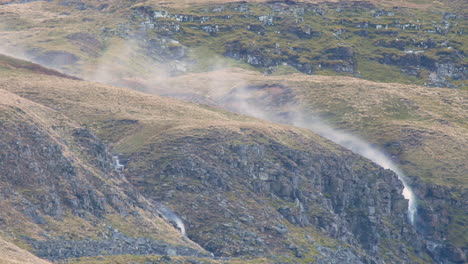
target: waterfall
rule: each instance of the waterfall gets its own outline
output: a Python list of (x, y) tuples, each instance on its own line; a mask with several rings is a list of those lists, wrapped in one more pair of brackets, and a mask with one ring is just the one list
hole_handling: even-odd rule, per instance
[(181, 218), (166, 206), (160, 205), (159, 208), (160, 211), (163, 215), (165, 217), (172, 223), (177, 227), (184, 236), (186, 235), (186, 231), (185, 226)]
[(296, 126), (308, 129), (331, 141), (348, 149), (370, 160), (386, 169), (392, 170), (398, 177), (404, 186), (402, 194), (407, 201), (408, 199), (408, 219), (413, 226), (414, 224), (415, 218), (417, 211), (416, 197), (410, 186), (406, 183), (406, 177), (396, 164), (390, 160), (390, 158), (381, 151), (372, 146), (371, 144), (360, 138), (351, 134), (334, 129), (318, 120), (310, 121), (306, 122), (302, 120), (294, 123)]

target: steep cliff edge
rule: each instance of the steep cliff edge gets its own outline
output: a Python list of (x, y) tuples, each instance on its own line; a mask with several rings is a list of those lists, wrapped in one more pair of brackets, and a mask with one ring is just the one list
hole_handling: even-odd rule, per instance
[[(374, 261), (464, 263), (468, 254), (467, 137), (466, 54), (466, 1), (406, 1), (395, 7), (395, 1), (248, 1), (200, 0), (191, 5), (173, 1), (61, 1), (8, 1), (0, 1), (0, 37), (2, 44), (37, 62), (91, 79), (210, 105), (216, 109), (87, 82), (26, 62), (0, 57), (0, 88), (50, 108), (39, 119), (23, 114), (23, 107), (6, 108), (5, 147), (1, 155), (15, 161), (4, 162), (15, 179), (6, 180), (18, 194), (9, 194), (8, 200), (25, 198), (24, 203), (4, 205), (31, 228), (22, 231), (7, 218), (9, 241), (31, 244), (29, 249), (47, 253), (48, 259), (101, 254), (103, 248), (112, 248), (104, 254), (172, 254), (177, 243), (204, 252), (198, 246), (186, 241), (169, 225), (177, 241), (161, 239), (174, 246), (159, 244), (160, 237), (146, 237), (148, 229), (128, 230), (142, 222), (152, 225), (153, 220), (142, 220), (130, 213), (135, 210), (150, 218), (157, 214), (152, 205), (160, 202), (176, 210), (188, 224), (188, 236), (219, 256), (267, 256), (271, 262), (370, 262)], [(225, 112), (223, 108), (289, 124), (298, 117), (318, 117), (335, 127), (361, 136), (386, 152), (405, 173), (416, 194), (418, 206), (415, 229), (404, 221), (401, 196), (401, 188), (388, 173), (308, 132)], [(112, 170), (110, 150), (118, 155), (126, 167), (125, 176)], [(79, 184), (68, 182), (53, 185), (59, 175), (76, 175)], [(244, 68), (236, 71), (197, 73), (232, 66)], [(375, 83), (347, 77), (328, 77), (319, 75), (342, 75), (392, 83)], [(356, 189), (376, 197), (373, 201), (358, 198)], [(403, 246), (397, 245), (400, 238), (417, 241)], [(54, 111), (69, 121), (52, 121)], [(73, 248), (63, 255), (52, 248)], [(19, 135), (25, 139), (18, 146), (13, 138)], [(390, 207), (390, 211), (374, 209), (376, 205)], [(97, 186), (103, 183), (117, 187), (109, 189)], [(60, 160), (61, 164), (47, 164), (52, 159)], [(276, 221), (274, 226), (263, 224), (271, 219)], [(124, 250), (127, 241), (136, 247)], [(64, 231), (66, 226), (76, 227), (72, 232)], [(42, 151), (37, 146), (51, 145)], [(361, 232), (369, 226), (372, 233)], [(98, 238), (98, 242), (83, 238)], [(24, 185), (26, 190), (15, 190)]]
[(17, 96), (4, 90), (0, 90), (0, 151), (1, 181), (0, 190), (1, 202), (0, 223), (2, 234), (10, 240), (19, 243), (37, 255), (54, 261), (68, 259), (74, 257), (123, 254), (131, 254), (144, 255), (149, 254), (166, 255), (168, 250), (178, 255), (199, 256), (209, 256), (209, 254), (194, 243), (186, 239), (172, 225), (165, 221), (155, 206), (138, 193), (113, 166), (111, 156), (106, 147), (88, 130), (77, 125), (60, 113)]
[(242, 70), (233, 71), (219, 71), (181, 76), (170, 80), (168, 86), (179, 87), (172, 91), (172, 96), (177, 96), (181, 91), (185, 92), (183, 99), (191, 98), (186, 95), (190, 93), (203, 94), (209, 97), (217, 106), (284, 123), (296, 123), (300, 120), (304, 126), (308, 120), (313, 124), (318, 117), (320, 125), (327, 124), (346, 132), (358, 135), (371, 142), (374, 147), (384, 150), (392, 160), (402, 168), (408, 178), (408, 182), (416, 194), (418, 206), (416, 224), (421, 240), (426, 240), (428, 249), (436, 260), (445, 263), (464, 263), (467, 253), (466, 217), (467, 205), (466, 192), (468, 169), (465, 161), (467, 141), (466, 119), (467, 115), (466, 108), (467, 97), (466, 92), (449, 89), (431, 90), (423, 87), (369, 82), (353, 78), (338, 78), (298, 75), (268, 77)]
[[(313, 261), (320, 263), (411, 263), (428, 261), (428, 254), (417, 239), (415, 231), (406, 218), (407, 202), (401, 194), (402, 186), (396, 175), (306, 130), (271, 123), (202, 106), (99, 84), (31, 73), (5, 72), (0, 79), (0, 88), (50, 108), (50, 115), (59, 114), (77, 125), (70, 130), (58, 125), (53, 134), (63, 131), (59, 138), (65, 141), (76, 157), (86, 161), (95, 173), (82, 180), (97, 182), (92, 189), (76, 190), (91, 195), (74, 203), (83, 214), (94, 219), (113, 211), (118, 215), (125, 214), (125, 222), (132, 214), (124, 201), (134, 201), (136, 207), (144, 208), (144, 201), (161, 202), (171, 207), (181, 216), (187, 227), (188, 237), (219, 256), (254, 257), (268, 257), (272, 262), (307, 263)], [(113, 151), (119, 153), (126, 168), (125, 175), (135, 188), (128, 185), (125, 179), (104, 164), (110, 164), (109, 156), (94, 150), (89, 156), (82, 154), (94, 148), (95, 139), (89, 131), (112, 146)], [(100, 172), (109, 172), (106, 180), (118, 183), (114, 195), (123, 205), (108, 197), (109, 188), (102, 187)], [(47, 160), (64, 160), (55, 166), (49, 166), (51, 176), (58, 177), (56, 171), (73, 161), (67, 162), (58, 148)], [(62, 240), (44, 244), (35, 240), (31, 243), (38, 251), (69, 243)], [(78, 240), (77, 246), (86, 248), (107, 245), (108, 239), (100, 243)], [(9, 133), (32, 133), (36, 131), (13, 123)], [(38, 221), (50, 218), (46, 213), (35, 207), (31, 214)], [(87, 176), (85, 168), (68, 169), (71, 178), (81, 179), (80, 172)], [(124, 230), (107, 234), (110, 240), (125, 240)], [(132, 190), (143, 195), (141, 203), (128, 193)], [(44, 136), (39, 131), (36, 137), (25, 135), (27, 139), (41, 141)], [(158, 254), (157, 251), (130, 251), (130, 254)], [(14, 142), (8, 141), (9, 153), (17, 153)], [(167, 229), (159, 224), (153, 232), (160, 234)], [(171, 238), (183, 245), (190, 245), (178, 236)], [(126, 227), (141, 226), (141, 223), (127, 223)], [(48, 164), (46, 160), (39, 159), (39, 164)], [(74, 192), (63, 196), (73, 198)], [(64, 190), (75, 190), (65, 185)], [(176, 252), (187, 252), (177, 247)], [(90, 130), (78, 129), (84, 125)], [(121, 245), (115, 241), (112, 246)]]
[[(143, 152), (132, 153), (129, 157), (129, 175), (135, 175), (134, 182), (149, 197), (169, 202), (187, 219), (189, 236), (217, 255), (257, 255), (270, 254), (299, 257), (297, 261), (307, 262), (314, 251), (319, 249), (323, 235), (344, 242), (332, 242), (333, 251), (343, 251), (343, 243), (359, 247), (368, 252), (360, 259), (352, 255), (343, 261), (350, 263), (373, 260), (379, 263), (386, 259), (380, 255), (385, 252), (393, 256), (386, 261), (411, 262), (410, 258), (399, 254), (406, 247), (415, 247), (416, 252), (422, 253), (416, 244), (401, 247), (395, 241), (416, 239), (406, 218), (407, 202), (401, 196), (402, 185), (393, 173), (380, 169), (351, 153), (337, 149), (333, 151), (296, 133), (293, 141), (300, 142), (302, 146), (292, 146), (266, 136), (261, 131), (245, 128), (236, 133), (215, 130), (206, 135), (185, 136), (180, 138), (168, 139), (156, 144), (147, 146)], [(132, 160), (146, 160), (152, 165), (150, 170), (146, 167), (132, 166)], [(310, 248), (309, 243), (316, 246)]]

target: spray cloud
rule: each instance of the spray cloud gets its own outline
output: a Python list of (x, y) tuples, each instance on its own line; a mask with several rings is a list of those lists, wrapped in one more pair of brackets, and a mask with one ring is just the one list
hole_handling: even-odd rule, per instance
[(159, 208), (160, 211), (163, 215), (165, 217), (177, 227), (185, 237), (186, 234), (186, 231), (185, 226), (181, 218), (175, 214), (172, 210), (167, 207), (163, 205), (160, 205)]
[[(162, 94), (171, 94), (173, 88), (170, 82), (170, 69), (161, 65), (153, 64), (145, 68), (145, 73), (140, 72), (128, 71), (133, 58), (137, 57), (142, 55), (139, 43), (132, 41), (125, 41), (112, 48), (119, 51), (116, 57), (110, 56), (101, 61), (88, 79), (121, 86), (132, 86), (129, 82), (121, 83), (127, 75), (127, 79), (142, 80), (145, 91)], [(297, 110), (297, 106), (291, 106), (290, 109), (282, 109), (283, 111), (296, 113), (285, 123), (308, 129), (348, 149), (369, 159), (384, 168), (389, 169), (396, 173), (399, 179), (404, 184), (403, 195), (409, 202), (408, 211), (408, 219), (413, 225), (417, 211), (416, 197), (407, 182), (404, 174), (395, 163), (380, 150), (374, 147), (368, 142), (347, 132), (337, 130), (327, 125), (317, 117), (310, 117), (304, 118), (304, 114)], [(227, 87), (234, 83), (232, 79), (240, 76), (227, 76), (225, 72), (220, 76), (216, 74), (211, 75), (207, 87), (207, 93), (216, 96), (224, 95), (219, 104), (224, 105), (229, 100), (229, 109), (248, 115), (275, 122), (285, 122), (284, 117), (281, 117), (263, 105), (252, 102), (250, 92), (247, 88), (248, 82), (239, 77), (235, 81), (235, 86)], [(181, 219), (167, 207), (161, 206), (161, 212), (180, 229), (185, 236), (185, 227)], [(0, 53), (6, 54), (25, 59), (31, 59), (25, 52), (18, 48), (12, 49), (4, 46), (0, 48)], [(219, 70), (227, 66), (222, 61), (212, 64), (213, 70)], [(197, 92), (188, 84), (181, 88), (190, 93)], [(159, 89), (155, 89), (154, 84), (158, 85)], [(232, 92), (226, 94), (230, 90)]]
[(414, 193), (406, 181), (406, 177), (396, 164), (382, 151), (375, 147), (365, 140), (349, 133), (335, 129), (328, 125), (317, 117), (305, 117), (305, 114), (293, 103), (282, 107), (281, 111), (291, 113), (286, 119), (270, 109), (271, 102), (264, 103), (257, 100), (251, 95), (252, 91), (242, 86), (236, 86), (227, 97), (228, 105), (229, 109), (237, 112), (275, 122), (285, 123), (310, 130), (319, 135), (370, 160), (384, 168), (393, 171), (402, 183), (404, 188), (402, 193), (405, 199), (408, 200), (408, 220), (414, 225), (417, 208), (416, 198)]
[(408, 200), (408, 218), (410, 223), (414, 225), (414, 221), (417, 209), (416, 198), (409, 185), (407, 184), (404, 173), (400, 170), (396, 164), (390, 160), (390, 158), (381, 151), (373, 146), (368, 142), (358, 137), (348, 133), (334, 129), (323, 122), (316, 118), (304, 121), (304, 118), (298, 118), (293, 122), (296, 126), (308, 129), (331, 141), (367, 158), (385, 169), (389, 169), (395, 173), (404, 186), (403, 193), (404, 198)]

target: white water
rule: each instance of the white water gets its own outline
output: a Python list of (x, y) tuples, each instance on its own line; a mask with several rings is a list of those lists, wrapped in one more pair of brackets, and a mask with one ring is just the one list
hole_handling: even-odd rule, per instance
[[(405, 176), (401, 170), (381, 151), (374, 147), (366, 141), (358, 137), (345, 132), (339, 131), (325, 124), (319, 119), (315, 117), (305, 119), (300, 110), (293, 105), (289, 111), (297, 113), (291, 120), (284, 121), (282, 122), (290, 124), (310, 130), (323, 137), (356, 153), (369, 159), (384, 168), (391, 170), (396, 173), (399, 179), (402, 183), (404, 187), (402, 193), (405, 199), (408, 200), (408, 219), (414, 226), (414, 221), (417, 210), (416, 198), (413, 192), (405, 180)], [(252, 101), (246, 100), (250, 97), (248, 89), (237, 88), (237, 92), (233, 95), (236, 103), (230, 106), (235, 111), (262, 119), (269, 120), (275, 122), (281, 122), (281, 117), (277, 116), (274, 112), (268, 111), (252, 103)]]
[(160, 212), (170, 221), (174, 223), (184, 236), (186, 235), (186, 231), (185, 226), (181, 218), (178, 216), (171, 210), (165, 206), (161, 205), (159, 207)]
[(416, 199), (413, 192), (405, 180), (405, 176), (401, 170), (381, 151), (372, 146), (366, 141), (348, 133), (336, 130), (317, 120), (305, 122), (299, 121), (294, 123), (296, 126), (308, 129), (328, 139), (333, 142), (367, 158), (384, 168), (391, 170), (396, 173), (399, 179), (402, 183), (404, 187), (402, 194), (403, 194), (404, 198), (408, 200), (408, 218), (410, 223), (414, 225), (414, 221), (417, 209)]
[(179, 229), (183, 235), (186, 235), (185, 225), (184, 224), (180, 218), (176, 216), (174, 217), (176, 218), (172, 220), (176, 223), (176, 225)]

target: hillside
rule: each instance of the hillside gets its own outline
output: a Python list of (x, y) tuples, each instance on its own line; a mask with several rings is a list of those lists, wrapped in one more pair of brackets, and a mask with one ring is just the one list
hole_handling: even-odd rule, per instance
[(28, 262), (35, 255), (48, 261), (74, 263), (430, 263), (466, 263), (468, 252), (468, 163), (467, 36), (466, 1), (433, 0), (296, 1), (152, 0), (124, 1), (67, 0), (33, 1), (0, 0), (0, 256), (6, 247), (9, 257)]
[[(135, 77), (151, 78), (210, 70), (233, 65), (272, 75), (299, 72), (307, 74), (352, 76), (380, 82), (394, 82), (439, 87), (466, 88), (466, 20), (463, 12), (467, 7), (465, 1), (374, 1), (251, 1), (247, 2), (207, 1), (198, 1), (182, 4), (178, 1), (141, 1), (137, 3), (128, 1), (114, 1), (104, 4), (94, 1), (67, 1), (35, 2), (1, 5), (0, 29), (3, 53), (11, 53), (79, 76), (126, 86)], [(121, 76), (116, 79), (110, 76)]]
[(1, 239), (0, 240), (0, 263), (5, 264), (49, 264), (51, 263), (46, 261), (38, 258), (34, 256), (30, 253), (25, 250), (20, 248), (13, 244), (7, 242)]
[[(229, 97), (240, 96), (250, 106), (279, 113), (302, 111), (307, 115), (319, 117), (333, 125), (356, 133), (371, 140), (376, 144), (388, 147), (387, 151), (398, 159), (409, 161), (404, 166), (424, 181), (441, 185), (454, 186), (466, 185), (467, 178), (462, 174), (468, 170), (463, 161), (465, 152), (461, 147), (466, 145), (467, 123), (468, 114), (466, 106), (467, 96), (465, 91), (450, 89), (428, 89), (424, 87), (391, 83), (387, 84), (366, 81), (354, 78), (342, 77), (312, 76), (297, 74), (282, 76), (265, 76), (255, 72), (238, 69), (229, 69), (204, 73), (192, 74), (167, 79), (163, 84), (152, 86), (152, 92), (196, 100), (206, 97), (206, 102), (221, 107), (236, 107), (228, 104), (223, 105)], [(436, 152), (423, 153), (422, 147), (435, 151), (438, 145), (445, 159), (441, 160)], [(407, 137), (412, 137), (422, 142), (415, 144)], [(404, 134), (414, 131), (427, 136)], [(392, 146), (392, 141), (398, 141), (402, 146)], [(428, 168), (426, 172), (416, 167)], [(431, 171), (434, 175), (424, 174)], [(291, 122), (293, 118), (284, 122)]]
[[(100, 84), (32, 73), (1, 71), (0, 88), (16, 94), (8, 96), (5, 104), (21, 105), (18, 101), (30, 100), (45, 106), (25, 113), (39, 113), (48, 110), (47, 116), (57, 120), (59, 114), (88, 129), (111, 146), (112, 151), (118, 153), (126, 167), (125, 176), (150, 203), (164, 203), (180, 214), (187, 227), (188, 237), (218, 256), (265, 257), (273, 261), (306, 263), (313, 260), (324, 263), (340, 260), (360, 263), (366, 260), (408, 262), (423, 261), (428, 255), (418, 244), (407, 244), (407, 254), (402, 255), (399, 250), (402, 245), (390, 239), (416, 241), (415, 234), (405, 218), (406, 202), (401, 194), (402, 186), (394, 174), (305, 130), (271, 123), (210, 108)], [(35, 225), (40, 230), (42, 226), (57, 223), (49, 232), (51, 238), (60, 233), (60, 223), (66, 222), (68, 228), (83, 224), (80, 215), (72, 210), (68, 216), (57, 222), (37, 208), (33, 217), (40, 217)], [(160, 236), (169, 227), (159, 224), (155, 227), (156, 237), (182, 242), (177, 237)], [(112, 224), (131, 234), (127, 220), (125, 225), (119, 223), (118, 213)], [(84, 236), (95, 236), (98, 231), (91, 227)], [(385, 252), (393, 257), (375, 256), (375, 252)], [(372, 233), (362, 229), (362, 224), (371, 227)], [(366, 198), (361, 196), (362, 192), (373, 193)], [(14, 228), (8, 223), (9, 232), (15, 233)], [(131, 198), (123, 197), (119, 200), (123, 202)], [(73, 242), (77, 238), (70, 234)], [(84, 229), (77, 226), (77, 232)], [(61, 138), (71, 137), (64, 134)], [(42, 252), (36, 248), (33, 252)], [(29, 235), (29, 230), (22, 231)]]
[[(114, 171), (111, 155), (105, 146), (88, 130), (78, 125), (65, 116), (51, 109), (19, 97), (2, 89), (0, 101), (0, 143), (2, 147), (0, 153), (1, 176), (0, 194), (2, 198), (0, 217), (0, 223), (3, 236), (40, 256), (54, 261), (81, 256), (94, 256), (108, 252), (124, 254), (165, 254), (168, 249), (183, 255), (194, 256), (208, 256), (207, 252), (194, 243), (188, 240), (166, 220), (156, 207), (137, 192), (120, 173)], [(142, 248), (141, 242), (148, 246)]]
[[(170, 79), (161, 88), (153, 87), (153, 92), (165, 93), (168, 87), (174, 87), (169, 95), (189, 100), (193, 98), (197, 101), (204, 96), (210, 99), (213, 105), (279, 122), (301, 124), (306, 127), (317, 118), (332, 126), (359, 136), (369, 141), (379, 148), (384, 149), (403, 170), (414, 188), (420, 204), (420, 226), (429, 236), (443, 237), (460, 247), (467, 244), (466, 222), (467, 194), (468, 167), (465, 161), (468, 154), (466, 150), (467, 143), (468, 97), (465, 91), (449, 89), (428, 89), (424, 87), (405, 85), (394, 83), (387, 84), (371, 82), (347, 77), (310, 76), (297, 74), (286, 76), (266, 76), (249, 71), (236, 69), (186, 75)], [(437, 217), (437, 223), (430, 220)], [(441, 210), (445, 216), (440, 215)]]

